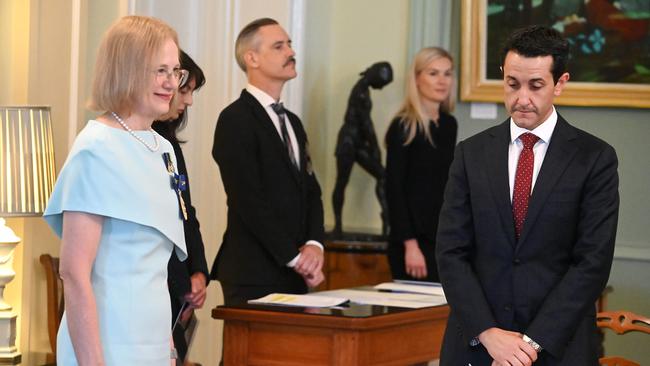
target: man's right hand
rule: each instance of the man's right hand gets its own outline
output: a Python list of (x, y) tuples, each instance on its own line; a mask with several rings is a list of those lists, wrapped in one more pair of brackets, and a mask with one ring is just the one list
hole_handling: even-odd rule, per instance
[(323, 270), (318, 270), (317, 272), (303, 276), (303, 278), (305, 282), (309, 288), (313, 288), (317, 287), (320, 283), (322, 283), (324, 279), (324, 275), (322, 271)]
[(318, 246), (306, 244), (302, 246), (299, 250), (300, 254), (298, 261), (294, 267), (294, 270), (302, 276), (312, 275), (322, 270), (323, 265), (324, 261), (324, 256), (323, 251)]
[(508, 331), (494, 327), (486, 330), (481, 333), (478, 338), (481, 343), (486, 349), (494, 361), (492, 365), (531, 366), (537, 359), (537, 352), (527, 343), (522, 339), (522, 335), (517, 332)]

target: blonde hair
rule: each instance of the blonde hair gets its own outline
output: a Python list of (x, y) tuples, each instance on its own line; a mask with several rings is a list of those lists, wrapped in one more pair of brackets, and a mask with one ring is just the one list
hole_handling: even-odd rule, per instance
[(167, 40), (171, 39), (178, 47), (178, 37), (176, 31), (164, 22), (156, 18), (141, 16), (125, 16), (116, 21), (105, 33), (98, 49), (94, 72), (91, 95), (88, 106), (91, 110), (100, 111), (120, 111), (131, 110), (143, 91), (149, 83), (152, 59)]
[(257, 49), (259, 45), (256, 36), (259, 29), (264, 26), (271, 25), (278, 25), (277, 21), (271, 18), (261, 18), (253, 21), (245, 26), (240, 32), (235, 43), (235, 54), (236, 60), (240, 68), (246, 73), (247, 69), (244, 57), (245, 53), (252, 49)]
[[(410, 144), (420, 130), (424, 132), (426, 138), (433, 146), (434, 144), (429, 125), (429, 119), (422, 107), (418, 90), (416, 80), (420, 73), (434, 60), (440, 58), (445, 58), (451, 61), (453, 66), (453, 57), (444, 49), (437, 47), (427, 47), (420, 50), (415, 56), (410, 66), (406, 79), (406, 85), (405, 98), (400, 108), (395, 117), (400, 119), (407, 136), (404, 146)], [(454, 81), (447, 99), (440, 104), (440, 112), (449, 113), (453, 111), (455, 104), (455, 81)]]

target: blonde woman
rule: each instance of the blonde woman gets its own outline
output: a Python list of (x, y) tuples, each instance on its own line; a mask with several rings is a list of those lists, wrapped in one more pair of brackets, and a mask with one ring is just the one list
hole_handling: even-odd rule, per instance
[(77, 137), (59, 177), (44, 216), (54, 231), (61, 237), (60, 270), (65, 289), (65, 310), (57, 337), (57, 364), (61, 366), (80, 365), (121, 365), (158, 366), (171, 364), (171, 311), (167, 281), (167, 265), (173, 249), (181, 260), (187, 258), (182, 219), (184, 210), (178, 184), (174, 185), (177, 164), (171, 144), (151, 129), (153, 120), (169, 111), (170, 101), (186, 74), (180, 67), (177, 33), (162, 21), (150, 17), (127, 16), (114, 23), (104, 36), (97, 55), (90, 107), (100, 112), (99, 117), (89, 121)]
[(457, 122), (451, 114), (454, 104), (453, 98), (454, 94), (453, 59), (446, 50), (436, 47), (428, 47), (419, 51), (415, 57), (406, 79), (406, 96), (402, 106), (389, 127), (386, 137), (387, 154), (386, 173), (386, 190), (390, 223), (390, 240), (388, 255), (393, 278), (439, 282), (435, 257), (435, 236), (444, 191), (457, 137)]

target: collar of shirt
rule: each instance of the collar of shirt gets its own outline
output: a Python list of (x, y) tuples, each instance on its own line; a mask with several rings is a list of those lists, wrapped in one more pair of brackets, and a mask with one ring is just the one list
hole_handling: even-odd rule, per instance
[(276, 102), (272, 97), (262, 90), (256, 87), (249, 83), (245, 89), (262, 105), (265, 109), (270, 108), (271, 104), (276, 103)]
[[(273, 109), (271, 105), (277, 102), (272, 97), (262, 90), (249, 83), (245, 89), (261, 104), (274, 125), (280, 139), (282, 139), (282, 134), (279, 117)], [(294, 158), (297, 163), (300, 164), (300, 160), (299, 147), (295, 133), (291, 124), (286, 116), (286, 126), (294, 153)]]
[(532, 131), (520, 127), (515, 124), (511, 117), (510, 120), (510, 124), (511, 144), (515, 144), (515, 142), (523, 133), (530, 132), (536, 135), (542, 141), (548, 145), (550, 141), (552, 134), (557, 123), (557, 113), (554, 107), (553, 108), (552, 113), (545, 121)]
[[(263, 107), (267, 114), (271, 120), (279, 135), (282, 139), (282, 134), (279, 120), (279, 116), (275, 113), (271, 105), (276, 102), (272, 97), (262, 90), (256, 87), (249, 83), (246, 87), (246, 89)], [(287, 129), (291, 128), (289, 123)], [(295, 136), (291, 136), (292, 138)]]

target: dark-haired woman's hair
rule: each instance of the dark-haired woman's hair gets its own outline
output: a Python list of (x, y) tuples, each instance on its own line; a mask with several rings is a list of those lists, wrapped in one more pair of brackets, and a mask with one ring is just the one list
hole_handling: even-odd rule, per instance
[[(177, 135), (185, 126), (187, 122), (187, 111), (184, 111), (175, 119), (163, 121), (155, 121), (152, 126), (153, 129), (169, 141), (182, 143), (186, 141), (178, 140)], [(182, 50), (180, 52), (180, 67), (188, 71), (188, 77), (185, 83), (178, 88), (180, 89), (187, 88), (191, 80), (195, 80), (195, 86), (194, 91), (199, 90), (206, 82), (205, 76), (202, 70), (190, 56)]]

